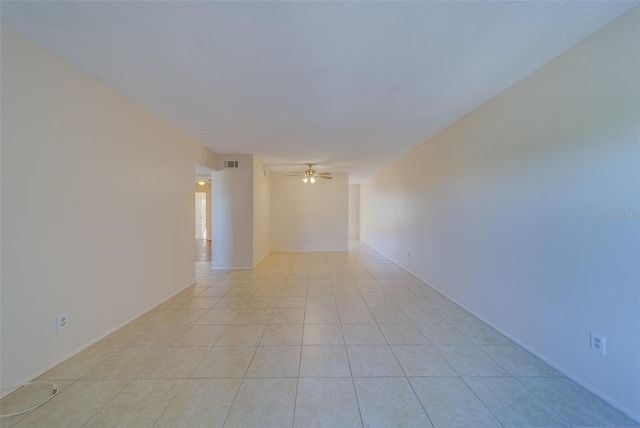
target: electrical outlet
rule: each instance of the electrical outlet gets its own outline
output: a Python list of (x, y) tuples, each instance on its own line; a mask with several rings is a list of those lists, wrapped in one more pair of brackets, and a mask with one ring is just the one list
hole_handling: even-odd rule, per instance
[(56, 331), (59, 331), (64, 329), (68, 327), (69, 319), (68, 313), (65, 313), (57, 315), (56, 320)]
[(590, 333), (591, 340), (590, 345), (591, 349), (603, 355), (604, 356), (606, 356), (606, 337), (597, 334), (593, 332)]

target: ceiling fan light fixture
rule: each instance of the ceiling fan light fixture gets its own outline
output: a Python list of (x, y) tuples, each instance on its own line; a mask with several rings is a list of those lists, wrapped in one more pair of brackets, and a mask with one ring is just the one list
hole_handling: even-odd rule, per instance
[(331, 173), (325, 172), (321, 172), (319, 173), (311, 167), (315, 164), (308, 163), (306, 164), (308, 168), (302, 172), (293, 172), (289, 174), (285, 174), (285, 176), (294, 176), (298, 177), (302, 176), (304, 180), (302, 180), (304, 184), (316, 184), (318, 178), (329, 179), (333, 178)]

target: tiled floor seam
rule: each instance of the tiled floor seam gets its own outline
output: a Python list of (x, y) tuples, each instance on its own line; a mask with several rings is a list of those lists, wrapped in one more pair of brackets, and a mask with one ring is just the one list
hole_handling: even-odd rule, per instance
[(568, 426), (573, 427), (574, 425), (568, 420), (555, 410), (545, 403), (545, 402), (542, 397), (541, 397), (533, 391), (531, 390), (518, 379), (517, 377), (513, 376), (513, 379), (527, 391), (545, 406), (549, 409), (555, 414), (562, 420), (566, 422)]
[(90, 421), (112, 401), (129, 385), (133, 382), (134, 379), (129, 379), (127, 383), (116, 393), (110, 399), (105, 402), (103, 406), (99, 409), (84, 422), (81, 426), (82, 427), (86, 426)]
[(151, 426), (152, 428), (156, 426), (156, 425), (161, 419), (163, 415), (164, 415), (171, 405), (179, 395), (182, 390), (184, 389), (188, 382), (189, 382), (190, 378), (187, 378), (186, 380), (166, 406), (163, 410), (158, 416)]
[[(291, 426), (295, 428), (295, 418), (297, 406), (298, 395), (300, 380), (300, 373), (302, 361), (303, 345), (304, 330), (304, 326), (306, 318), (306, 309), (303, 317), (303, 330), (300, 345), (300, 349), (298, 365), (298, 374), (296, 384), (296, 389), (294, 401), (294, 405), (292, 418), (292, 422)], [(306, 302), (304, 307), (306, 308)]]
[(348, 352), (347, 346), (342, 327), (342, 323), (340, 323), (340, 329), (342, 336), (343, 343), (345, 348), (345, 352), (347, 353), (347, 362), (349, 367), (351, 382), (354, 392), (356, 399), (356, 403), (358, 408), (358, 412), (362, 428), (364, 426), (364, 421), (362, 416), (362, 412), (360, 404), (360, 400), (358, 399), (358, 395), (357, 390), (355, 386), (355, 382), (351, 365), (351, 361), (349, 357)]
[[(409, 385), (416, 399), (420, 405), (432, 426), (435, 426), (432, 421), (427, 411), (415, 390), (408, 377), (403, 366), (400, 363), (392, 347), (389, 343), (387, 338), (383, 335), (384, 339), (392, 353), (397, 363), (404, 375), (404, 379)], [(377, 327), (377, 322), (376, 325)]]

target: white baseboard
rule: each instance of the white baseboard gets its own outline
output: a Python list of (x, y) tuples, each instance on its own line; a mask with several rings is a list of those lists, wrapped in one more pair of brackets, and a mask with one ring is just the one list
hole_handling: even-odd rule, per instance
[(323, 249), (318, 250), (314, 249), (292, 250), (273, 250), (272, 253), (308, 253), (313, 252), (318, 253), (316, 252), (327, 253), (337, 253), (348, 252), (348, 248), (347, 248), (343, 250), (321, 250)]
[(250, 266), (248, 267), (221, 267), (211, 268), (212, 271), (229, 270), (250, 270), (254, 268)]
[(571, 371), (549, 359), (515, 337), (506, 332), (502, 329), (467, 307), (449, 296), (439, 288), (431, 284), (401, 264), (367, 244), (367, 243), (360, 241), (369, 248), (401, 267), (428, 286), (437, 291), (449, 300), (467, 311), (511, 340), (578, 384), (619, 410), (631, 418), (640, 423), (640, 415), (629, 409), (595, 387), (576, 376)]

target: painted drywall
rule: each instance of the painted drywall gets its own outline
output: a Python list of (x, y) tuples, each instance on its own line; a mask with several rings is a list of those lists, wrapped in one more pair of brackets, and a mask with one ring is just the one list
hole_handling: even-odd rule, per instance
[[(1, 387), (6, 387), (33, 376), (109, 331), (152, 307), (194, 282), (194, 208), (193, 173), (195, 163), (215, 167), (215, 154), (173, 128), (11, 30), (3, 26), (1, 33), (1, 87), (2, 192)], [(69, 312), (69, 328), (59, 332), (55, 330), (56, 314)]]
[(253, 265), (254, 267), (270, 254), (271, 250), (271, 173), (267, 171), (263, 163), (258, 157), (254, 156), (253, 159)]
[(205, 183), (204, 185), (200, 185), (197, 183), (195, 183), (195, 192), (202, 192), (206, 193), (207, 206), (206, 211), (206, 220), (207, 236), (207, 240), (211, 240), (212, 220), (212, 214), (211, 191), (211, 183)]
[(238, 161), (238, 168), (224, 168), (212, 173), (212, 269), (247, 268), (253, 268), (253, 155), (220, 155), (221, 166), (225, 160)]
[(360, 236), (360, 184), (350, 184), (349, 187), (348, 200), (349, 198), (348, 216), (349, 220), (348, 225), (348, 238), (351, 240), (358, 240)]
[(304, 184), (301, 178), (287, 176), (283, 173), (273, 173), (272, 174), (272, 223), (271, 231), (273, 251), (346, 251), (348, 247), (348, 173), (334, 173), (332, 181), (320, 179), (314, 184)]
[[(639, 227), (640, 83), (640, 10), (636, 8), (393, 163), (361, 186), (361, 240), (411, 271), (632, 416), (640, 417), (640, 328)], [(608, 355), (604, 357), (589, 348), (590, 329), (608, 337)]]

